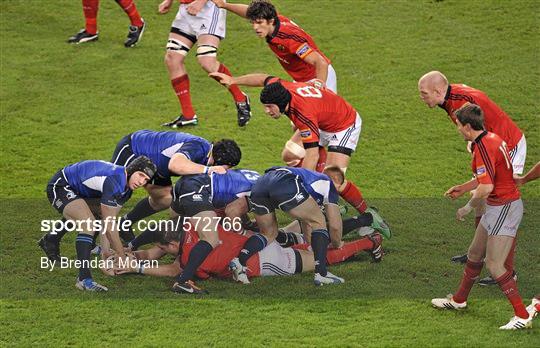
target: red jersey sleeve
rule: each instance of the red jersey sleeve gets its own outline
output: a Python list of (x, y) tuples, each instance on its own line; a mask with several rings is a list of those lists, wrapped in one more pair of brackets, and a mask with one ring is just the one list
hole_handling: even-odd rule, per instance
[(495, 158), (494, 154), (489, 153), (484, 145), (480, 143), (474, 145), (475, 147), (473, 161), (473, 168), (474, 174), (477, 180), (481, 184), (494, 184), (495, 178)]

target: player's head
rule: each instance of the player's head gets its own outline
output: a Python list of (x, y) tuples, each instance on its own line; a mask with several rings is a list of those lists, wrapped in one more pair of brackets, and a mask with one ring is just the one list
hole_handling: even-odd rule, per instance
[(443, 103), (445, 99), (446, 94), (448, 87), (448, 81), (446, 77), (439, 71), (431, 71), (422, 76), (419, 80), (418, 86), (420, 97), (425, 104), (432, 108)]
[(269, 84), (265, 86), (261, 92), (260, 96), (260, 100), (264, 107), (266, 113), (273, 118), (279, 118), (280, 114), (284, 113), (287, 109), (288, 104), (290, 103), (291, 97), (290, 93), (282, 84), (278, 82), (274, 82)]
[(274, 30), (276, 21), (278, 17), (277, 12), (273, 4), (268, 1), (262, 0), (254, 0), (248, 7), (246, 15), (247, 19), (252, 23), (252, 26), (256, 33), (259, 37), (263, 37), (270, 36)]
[(126, 169), (128, 181), (128, 185), (131, 190), (136, 189), (145, 185), (152, 179), (157, 171), (157, 167), (148, 157), (144, 156), (137, 157), (126, 166)]
[(323, 173), (327, 175), (332, 181), (337, 190), (338, 189), (344, 184), (345, 180), (345, 175), (342, 169), (337, 166), (329, 166), (324, 169)]
[(242, 154), (240, 148), (234, 140), (226, 139), (221, 140), (213, 143), (212, 153), (213, 165), (219, 165), (231, 167), (234, 167), (239, 164)]
[(456, 121), (458, 130), (463, 136), (467, 140), (471, 141), (475, 139), (478, 132), (484, 130), (484, 117), (482, 109), (476, 104), (468, 103), (455, 112), (457, 119)]
[(156, 239), (158, 242), (158, 247), (168, 254), (178, 255), (183, 241), (185, 232), (182, 227), (176, 229), (170, 228), (177, 225), (182, 226), (183, 217), (178, 217), (180, 223), (179, 225), (175, 219), (174, 223), (169, 226), (167, 223), (167, 229), (163, 231), (156, 231)]

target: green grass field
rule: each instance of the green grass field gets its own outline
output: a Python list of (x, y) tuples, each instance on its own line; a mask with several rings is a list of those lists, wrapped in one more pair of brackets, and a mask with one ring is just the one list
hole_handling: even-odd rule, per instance
[[(332, 60), (338, 76), (338, 91), (363, 114), (362, 140), (347, 174), (360, 185), (367, 200), (379, 208), (394, 230), (394, 238), (385, 244), (387, 255), (383, 262), (374, 266), (363, 253), (356, 260), (331, 268), (348, 282), (339, 287), (313, 288), (311, 274), (282, 278), (255, 279), (249, 287), (213, 279), (202, 284), (211, 294), (201, 299), (175, 295), (169, 290), (172, 280), (135, 276), (108, 279), (95, 270), (94, 277), (111, 289), (105, 294), (82, 293), (74, 288), (76, 270), (40, 270), (41, 251), (36, 246), (42, 219), (58, 218), (43, 192), (49, 177), (66, 164), (86, 159), (109, 159), (119, 138), (137, 129), (160, 129), (160, 124), (177, 116), (178, 106), (163, 63), (164, 47), (174, 13), (163, 16), (157, 14), (158, 1), (140, 0), (135, 2), (149, 25), (140, 46), (127, 50), (122, 45), (129, 21), (113, 0), (100, 1), (100, 39), (96, 43), (71, 47), (64, 41), (84, 24), (80, 1), (36, 1), (8, 0), (0, 2), (1, 86), (1, 138), (0, 345), (5, 346), (120, 346), (438, 346), (540, 346), (538, 318), (533, 329), (521, 332), (502, 332), (497, 329), (512, 316), (511, 307), (497, 287), (473, 288), (467, 311), (455, 313), (432, 310), (429, 300), (456, 290), (463, 268), (448, 261), (452, 255), (465, 251), (472, 236), (472, 216), (464, 223), (456, 223), (453, 213), (466, 201), (450, 202), (441, 197), (447, 188), (470, 178), (469, 156), (462, 139), (441, 109), (429, 110), (418, 98), (417, 79), (428, 70), (442, 70), (452, 82), (462, 82), (483, 90), (507, 111), (528, 136), (527, 170), (540, 159), (540, 128), (538, 102), (540, 98), (540, 1), (452, 1), (274, 0), (279, 10), (307, 30)], [(285, 117), (275, 122), (263, 114), (256, 89), (247, 90), (252, 97), (254, 117), (246, 129), (236, 127), (236, 111), (228, 92), (203, 74), (192, 55), (188, 60), (193, 100), (201, 124), (189, 131), (211, 140), (226, 136), (237, 140), (243, 149), (242, 167), (260, 170), (279, 163), (281, 147), (291, 134)], [(221, 44), (219, 57), (235, 75), (259, 71), (286, 77), (263, 40), (257, 38), (246, 21), (229, 14), (227, 39)], [(520, 233), (516, 264), (520, 291), (526, 303), (540, 290), (539, 262), (540, 187), (537, 181), (522, 189), (526, 210)], [(75, 257), (74, 236), (67, 235), (62, 245), (63, 255)], [(126, 212), (143, 194), (138, 192), (126, 208)]]

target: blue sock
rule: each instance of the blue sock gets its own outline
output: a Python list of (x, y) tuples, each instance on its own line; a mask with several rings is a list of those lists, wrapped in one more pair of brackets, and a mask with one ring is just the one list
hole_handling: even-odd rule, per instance
[(177, 278), (177, 283), (182, 283), (192, 280), (198, 267), (202, 264), (209, 254), (212, 252), (213, 248), (210, 243), (201, 239), (192, 249), (189, 256), (188, 261), (185, 268), (181, 274)]
[(328, 231), (323, 229), (313, 230), (311, 237), (311, 245), (314, 253), (315, 265), (315, 273), (318, 273), (323, 276), (327, 275), (326, 261), (327, 251), (328, 245), (330, 242)]
[(266, 247), (267, 243), (267, 238), (260, 234), (255, 234), (249, 238), (246, 242), (238, 257), (241, 265), (246, 266), (249, 258), (254, 254), (262, 250)]
[(79, 269), (79, 280), (88, 279), (86, 278), (91, 278), (91, 273), (89, 267), (88, 269), (90, 259), (91, 251), (93, 243), (93, 236), (87, 234), (79, 233), (76, 239), (76, 244), (77, 260), (81, 261), (81, 266)]

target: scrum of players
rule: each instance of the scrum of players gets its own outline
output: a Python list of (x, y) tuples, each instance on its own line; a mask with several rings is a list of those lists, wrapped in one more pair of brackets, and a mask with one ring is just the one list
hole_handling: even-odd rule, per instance
[[(348, 260), (361, 251), (368, 252), (374, 263), (383, 259), (382, 241), (391, 237), (392, 231), (374, 207), (368, 207), (359, 188), (346, 177), (347, 168), (360, 138), (362, 120), (359, 111), (337, 94), (337, 77), (331, 62), (317, 46), (312, 37), (293, 21), (277, 12), (273, 4), (265, 0), (254, 0), (249, 5), (229, 3), (223, 0), (180, 0), (179, 10), (172, 24), (166, 48), (165, 63), (181, 109), (180, 115), (162, 126), (175, 128), (194, 126), (199, 123), (191, 102), (189, 80), (183, 61), (196, 43), (196, 60), (210, 76), (229, 90), (236, 104), (238, 126), (245, 127), (251, 118), (250, 99), (238, 86), (264, 87), (259, 96), (265, 113), (275, 120), (286, 114), (293, 126), (293, 133), (281, 152), (286, 166), (270, 166), (263, 174), (249, 169), (237, 169), (242, 153), (235, 140), (225, 139), (213, 142), (184, 132), (139, 130), (125, 136), (117, 144), (110, 161), (84, 161), (68, 165), (54, 175), (47, 184), (47, 198), (64, 220), (101, 220), (117, 218), (119, 223), (108, 225), (99, 233), (87, 227), (76, 236), (76, 252), (80, 267), (75, 286), (80, 290), (100, 292), (109, 290), (93, 279), (89, 265), (93, 252), (98, 252), (103, 260), (113, 260), (114, 266), (100, 269), (111, 276), (133, 273), (174, 278), (172, 291), (185, 294), (206, 294), (206, 290), (195, 284), (195, 279), (229, 278), (246, 285), (255, 277), (314, 272), (313, 281), (316, 286), (344, 284), (345, 280), (329, 271), (327, 267)], [(526, 152), (525, 136), (508, 115), (482, 92), (462, 84), (450, 84), (442, 72), (432, 71), (420, 77), (418, 87), (422, 101), (431, 108), (439, 106), (445, 110), (469, 144), (473, 160), (473, 179), (449, 189), (445, 194), (453, 200), (471, 191), (471, 200), (456, 212), (459, 221), (472, 211), (477, 215), (475, 235), (467, 254), (453, 259), (465, 263), (465, 271), (458, 289), (451, 297), (432, 299), (433, 307), (456, 310), (466, 307), (468, 294), (485, 264), (492, 276), (482, 280), (484, 285), (498, 284), (514, 308), (514, 317), (500, 329), (530, 328), (540, 302), (536, 297), (526, 309), (518, 292), (513, 262), (517, 230), (523, 214), (523, 206), (517, 186), (533, 179), (532, 171), (522, 178), (514, 175), (523, 174)], [(264, 74), (233, 76), (225, 65), (217, 60), (218, 45), (225, 36), (225, 19), (227, 11), (248, 19), (257, 36), (263, 38), (293, 82)], [(75, 44), (96, 41), (97, 0), (82, 0), (87, 26), (68, 41)], [(126, 11), (132, 23), (125, 46), (133, 48), (141, 39), (145, 24), (132, 1), (117, 1)], [(171, 223), (158, 230), (146, 230), (135, 237), (132, 226), (137, 222), (168, 208)], [(43, 235), (38, 244), (52, 262), (60, 260), (60, 242), (66, 230)], [(144, 188), (149, 194), (121, 217), (120, 210), (135, 189)], [(356, 216), (344, 220), (338, 204), (340, 197), (356, 210)], [(168, 254), (175, 258), (172, 263), (147, 268), (142, 261), (159, 259)], [(286, 225), (277, 220), (276, 209), (283, 212), (294, 221)], [(167, 13), (174, 1), (164, 0), (159, 6), (159, 13)], [(362, 232), (359, 239), (343, 241), (345, 234)], [(226, 219), (242, 223), (225, 224)]]

